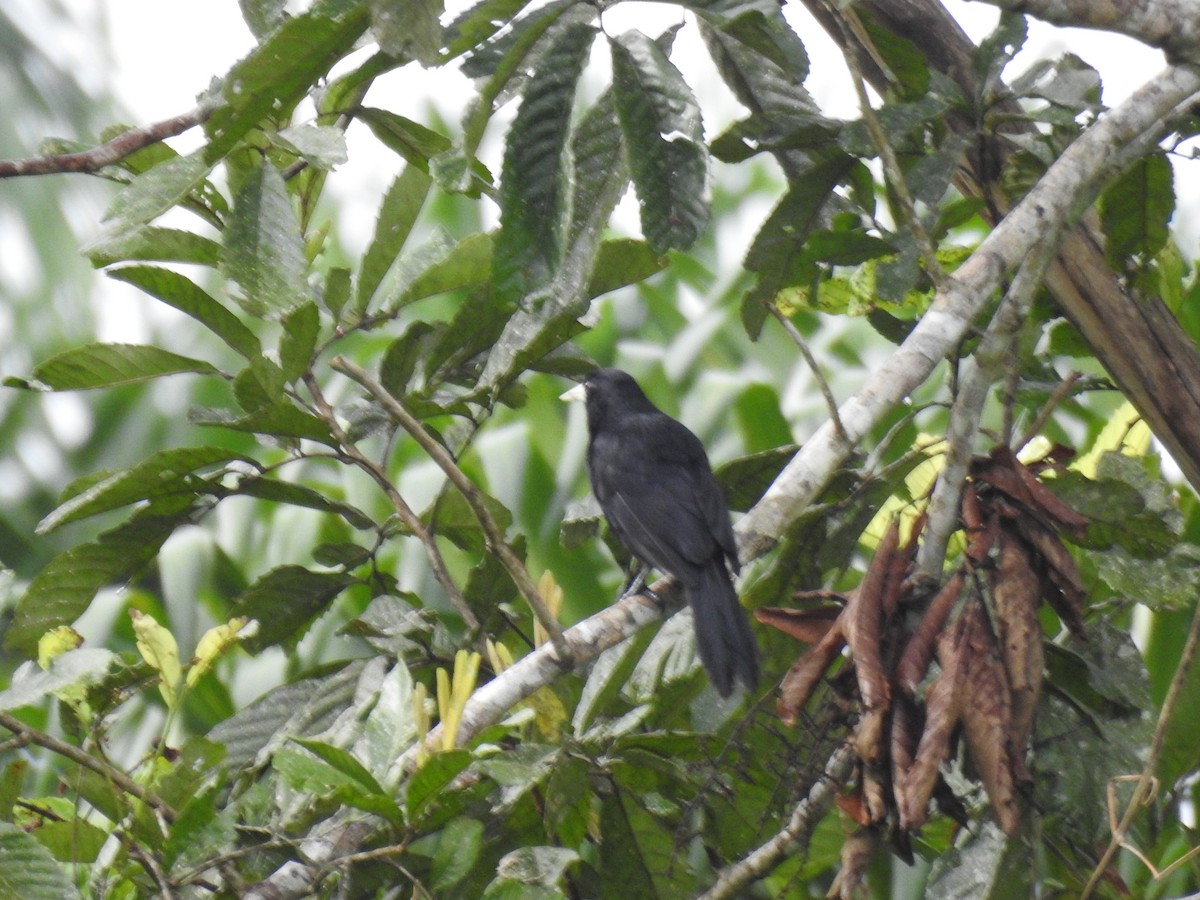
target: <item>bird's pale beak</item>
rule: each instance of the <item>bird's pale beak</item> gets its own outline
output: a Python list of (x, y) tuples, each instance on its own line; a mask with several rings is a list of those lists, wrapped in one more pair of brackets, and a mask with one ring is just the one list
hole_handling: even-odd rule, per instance
[(560, 395), (560, 400), (570, 402), (580, 402), (585, 401), (586, 397), (585, 384), (581, 383), (576, 385)]

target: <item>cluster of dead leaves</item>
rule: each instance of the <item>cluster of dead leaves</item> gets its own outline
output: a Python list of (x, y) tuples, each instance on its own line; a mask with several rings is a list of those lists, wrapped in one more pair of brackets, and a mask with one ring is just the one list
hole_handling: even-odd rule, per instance
[(782, 680), (777, 708), (784, 723), (792, 725), (832, 665), (845, 654), (847, 662), (829, 681), (857, 718), (852, 740), (859, 764), (854, 793), (841, 796), (840, 804), (856, 821), (878, 833), (890, 825), (895, 848), (910, 857), (909, 836), (926, 822), (931, 801), (964, 825), (967, 813), (944, 779), (943, 764), (955, 758), (955, 739), (963, 741), (968, 769), (982, 782), (1000, 827), (1011, 836), (1020, 826), (1019, 794), (1030, 781), (1026, 750), (1041, 689), (1044, 663), (1039, 607), (1046, 600), (1074, 635), (1083, 638), (1083, 586), (1060, 535), (1081, 535), (1087, 521), (1055, 497), (1036, 476), (1050, 461), (1025, 466), (1006, 447), (974, 460), (963, 493), (961, 515), (966, 547), (960, 566), (930, 600), (907, 580), (925, 523), (919, 520), (904, 544), (894, 523), (881, 542), (860, 585), (846, 595), (801, 593), (801, 609), (760, 609), (759, 619), (810, 645)]

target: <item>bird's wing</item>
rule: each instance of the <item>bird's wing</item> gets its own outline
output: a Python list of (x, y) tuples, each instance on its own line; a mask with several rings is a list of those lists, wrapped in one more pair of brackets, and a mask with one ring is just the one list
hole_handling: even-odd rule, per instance
[(711, 563), (718, 547), (725, 548), (726, 530), (731, 544), (732, 537), (721, 491), (710, 471), (702, 446), (687, 428), (665, 416), (654, 416), (618, 433), (596, 436), (590, 456), (591, 478), (595, 494), (615, 534), (632, 554), (662, 571), (690, 581), (695, 570)]

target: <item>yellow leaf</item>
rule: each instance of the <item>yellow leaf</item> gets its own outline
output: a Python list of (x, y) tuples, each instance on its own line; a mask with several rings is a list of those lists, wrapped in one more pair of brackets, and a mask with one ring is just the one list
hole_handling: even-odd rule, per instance
[(235, 617), (224, 624), (212, 627), (203, 635), (196, 647), (192, 664), (187, 675), (186, 683), (189, 687), (195, 684), (203, 674), (209, 670), (217, 658), (238, 641), (249, 620), (247, 617)]
[(43, 669), (48, 669), (53, 660), (67, 651), (75, 649), (82, 645), (83, 637), (70, 626), (59, 626), (43, 634), (38, 643), (38, 664)]
[[(537, 591), (543, 602), (555, 620), (559, 619), (563, 603), (564, 595), (562, 588), (557, 583), (552, 570), (545, 570), (540, 578), (537, 587)], [(549, 636), (541, 622), (534, 618), (534, 632), (535, 646), (541, 646), (549, 641)]]
[(135, 609), (130, 611), (138, 650), (145, 661), (160, 674), (161, 681), (159, 690), (168, 706), (172, 709), (177, 699), (177, 689), (182, 673), (176, 640), (170, 632), (151, 617), (146, 615)]

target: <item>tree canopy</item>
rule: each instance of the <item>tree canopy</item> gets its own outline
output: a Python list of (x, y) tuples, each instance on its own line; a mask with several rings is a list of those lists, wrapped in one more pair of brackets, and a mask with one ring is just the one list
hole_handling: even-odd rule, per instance
[[(24, 897), (295, 897), (1178, 896), (1200, 890), (1194, 823), (1199, 749), (1200, 269), (1170, 227), (1200, 122), (1200, 16), (1188, 0), (1140, 0), (1117, 7), (1060, 0), (989, 0), (1004, 11), (992, 34), (975, 44), (937, 0), (803, 1), (840, 50), (860, 106), (852, 119), (823, 111), (804, 85), (825, 77), (774, 0), (681, 0), (666, 31), (611, 28), (613, 2), (486, 0), (448, 14), (441, 3), (317, 0), (297, 11), (273, 0), (240, 3), (257, 46), (172, 119), (118, 125), (12, 21), (0, 67), (25, 98), (0, 130), (0, 208), (22, 224), (41, 276), (0, 279), (7, 306), (0, 464), (9, 482), (0, 525), (0, 894)], [(743, 570), (738, 586), (764, 652), (761, 692), (722, 699), (704, 677), (679, 589), (667, 578), (614, 602), (626, 559), (585, 490), (583, 421), (557, 403), (560, 392), (598, 364), (622, 367), (705, 441), (735, 518)], [(1118, 106), (1104, 106), (1100, 74), (1071, 52), (1014, 72), (1029, 18), (1120, 33), (1165, 53), (1165, 66)], [(339, 232), (340, 174), (354, 157), (349, 135), (383, 148), (394, 168), (361, 253)], [(451, 66), (473, 79), (473, 99), (453, 120), (389, 109), (381, 84), (418, 90), (425, 72)], [(150, 312), (107, 339), (87, 298), (99, 278), (121, 285)], [(718, 79), (739, 104), (738, 120), (714, 130), (707, 88)], [(722, 235), (756, 226), (735, 268), (723, 256)], [(75, 135), (24, 148), (20, 138), (49, 121)], [(685, 34), (705, 56), (681, 66), (677, 45)]]

